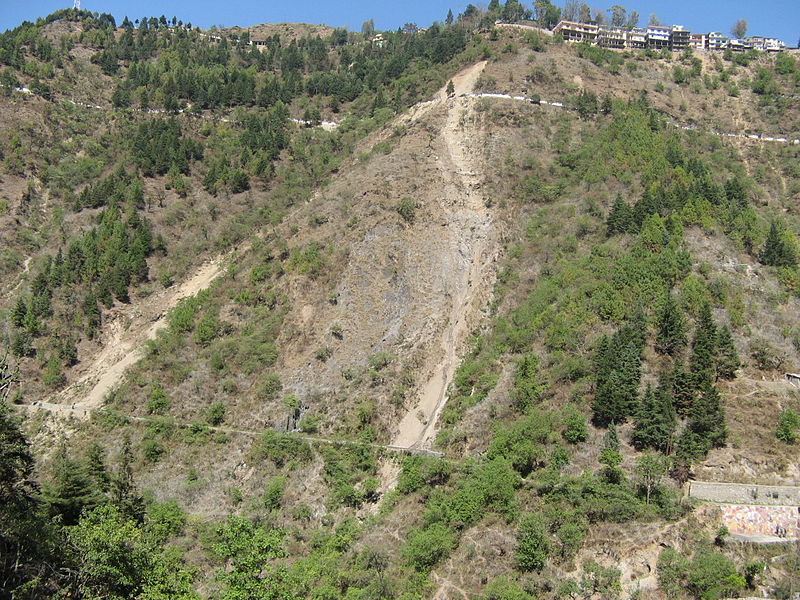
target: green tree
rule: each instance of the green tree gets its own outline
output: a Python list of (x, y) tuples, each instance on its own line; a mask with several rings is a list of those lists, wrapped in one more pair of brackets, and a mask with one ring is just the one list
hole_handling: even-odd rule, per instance
[(107, 505), (95, 509), (82, 518), (78, 525), (67, 532), (76, 566), (76, 587), (81, 597), (109, 600), (127, 600), (131, 598), (140, 598), (150, 600), (194, 600), (198, 597), (191, 587), (193, 575), (175, 552), (165, 552), (150, 538), (136, 522), (127, 518), (115, 506)]
[(702, 383), (697, 397), (694, 401), (689, 414), (688, 430), (701, 440), (706, 451), (711, 448), (724, 446), (727, 436), (727, 431), (724, 412), (719, 393), (710, 380)]
[(731, 332), (728, 326), (724, 325), (719, 331), (716, 361), (716, 371), (719, 378), (727, 380), (733, 380), (736, 376), (736, 371), (742, 366), (735, 346)]
[(718, 340), (717, 328), (712, 316), (710, 306), (707, 302), (702, 305), (700, 316), (696, 325), (695, 334), (692, 344), (692, 354), (690, 360), (690, 368), (698, 388), (706, 381), (711, 381), (715, 380), (716, 368), (717, 340)]
[(42, 497), (48, 506), (48, 510), (51, 516), (60, 516), (65, 525), (76, 525), (83, 511), (97, 506), (102, 500), (101, 493), (88, 473), (84, 465), (72, 459), (68, 456), (66, 448), (62, 445), (58, 450), (51, 465), (52, 476), (50, 480), (44, 484)]
[(615, 27), (623, 27), (626, 23), (626, 15), (627, 11), (623, 6), (616, 4), (607, 10), (611, 17), (611, 25)]
[(684, 317), (680, 308), (670, 293), (667, 293), (657, 320), (657, 332), (655, 346), (656, 351), (660, 353), (675, 356), (685, 348), (688, 342), (686, 334), (686, 326)]
[(798, 439), (798, 430), (800, 430), (800, 416), (793, 410), (788, 408), (783, 410), (779, 416), (775, 434), (778, 439), (788, 444), (794, 444)]
[(672, 394), (673, 404), (678, 415), (684, 417), (688, 415), (696, 394), (694, 379), (690, 371), (688, 371), (685, 364), (681, 361), (677, 361), (674, 366), (669, 378), (672, 386)]
[(768, 266), (785, 267), (793, 267), (797, 265), (797, 246), (794, 237), (785, 227), (782, 222), (776, 219), (772, 221), (765, 243), (759, 258), (761, 263)]
[(622, 199), (621, 193), (617, 195), (606, 220), (606, 227), (607, 235), (609, 236), (631, 232), (633, 229), (633, 211), (630, 205)]
[(665, 548), (659, 555), (657, 563), (657, 569), (658, 587), (670, 600), (674, 600), (680, 597), (684, 594), (684, 588), (689, 569), (689, 562), (686, 557), (672, 548)]
[(119, 454), (117, 470), (112, 477), (110, 484), (110, 496), (111, 502), (123, 517), (141, 523), (144, 517), (145, 511), (144, 501), (133, 479), (133, 455), (129, 436), (126, 434), (123, 439), (122, 446)]
[(518, 568), (523, 571), (539, 571), (545, 566), (550, 550), (550, 544), (546, 524), (539, 513), (529, 513), (523, 517), (517, 532), (517, 543), (516, 560)]
[(652, 493), (660, 487), (662, 481), (668, 470), (669, 464), (667, 457), (647, 453), (642, 456), (637, 458), (636, 465), (634, 469), (639, 487), (643, 490), (645, 494), (646, 504), (649, 504)]
[(540, 382), (539, 375), (539, 361), (537, 356), (533, 353), (529, 353), (524, 355), (521, 359), (517, 361), (514, 379), (514, 388), (513, 395), (516, 407), (523, 412), (539, 403), (544, 387)]
[(226, 522), (215, 530), (218, 540), (214, 546), (215, 553), (228, 562), (226, 568), (219, 576), (224, 586), (221, 596), (222, 600), (288, 600), (295, 597), (286, 566), (272, 564), (275, 559), (286, 557), (283, 547), (284, 533), (280, 530), (257, 524), (240, 517), (229, 517)]
[(746, 583), (743, 577), (737, 573), (734, 563), (718, 551), (709, 549), (699, 551), (692, 560), (688, 570), (687, 585), (693, 596), (702, 600), (717, 600), (723, 597), (732, 597), (741, 589), (745, 587)]
[(634, 418), (634, 426), (631, 436), (632, 443), (637, 449), (652, 448), (666, 453), (670, 450), (676, 425), (676, 417), (671, 397), (672, 383), (667, 377), (663, 377), (656, 391), (648, 385)]

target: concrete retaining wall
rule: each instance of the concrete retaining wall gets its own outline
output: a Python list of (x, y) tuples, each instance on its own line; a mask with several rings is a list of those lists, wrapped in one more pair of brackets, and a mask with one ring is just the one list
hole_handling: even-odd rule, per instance
[(778, 486), (691, 481), (689, 485), (689, 497), (720, 503), (745, 505), (750, 504), (757, 505), (800, 506), (800, 487), (792, 486)]

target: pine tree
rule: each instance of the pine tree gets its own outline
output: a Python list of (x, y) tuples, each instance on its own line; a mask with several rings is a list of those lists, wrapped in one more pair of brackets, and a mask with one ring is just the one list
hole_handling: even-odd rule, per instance
[(19, 297), (16, 303), (11, 311), (11, 321), (14, 326), (19, 328), (23, 327), (28, 309), (24, 298)]
[(687, 417), (694, 401), (696, 393), (692, 374), (686, 368), (684, 362), (676, 362), (670, 376), (672, 387), (672, 401), (677, 413), (683, 417)]
[(712, 382), (715, 378), (717, 345), (718, 332), (712, 316), (710, 307), (708, 303), (704, 303), (696, 327), (694, 339), (692, 345), (692, 355), (690, 361), (690, 368), (695, 380), (697, 389), (701, 388), (704, 381)]
[(666, 453), (670, 450), (676, 423), (676, 418), (671, 399), (671, 381), (667, 378), (662, 378), (658, 388), (654, 391), (649, 385), (639, 405), (634, 420), (634, 428), (632, 434), (632, 442), (637, 449), (652, 448)]
[(123, 515), (140, 523), (143, 521), (145, 509), (143, 500), (133, 480), (132, 464), (133, 460), (130, 438), (126, 435), (123, 440), (122, 446), (119, 457), (119, 466), (111, 481), (110, 489), (111, 501)]
[(657, 321), (657, 333), (655, 347), (656, 351), (660, 353), (675, 356), (681, 352), (688, 342), (685, 329), (686, 329), (685, 320), (681, 310), (673, 298), (671, 294), (667, 293), (665, 300)]
[(618, 466), (622, 461), (622, 456), (619, 449), (619, 439), (615, 423), (610, 423), (604, 438), (604, 447), (600, 455), (599, 462), (604, 465), (602, 472), (605, 479), (611, 483), (621, 483), (624, 479), (624, 474)]
[(615, 199), (606, 221), (607, 235), (610, 236), (617, 234), (627, 233), (632, 230), (633, 216), (632, 209), (622, 198), (619, 193)]
[(641, 374), (641, 362), (645, 319), (643, 311), (638, 311), (631, 322), (621, 328), (610, 341), (605, 335), (600, 339), (595, 358), (595, 369), (596, 385), (593, 406), (593, 423), (605, 427), (611, 423), (622, 423), (633, 412), (638, 400), (638, 392)]
[(768, 266), (785, 267), (794, 267), (797, 263), (797, 252), (794, 244), (780, 221), (774, 220), (771, 224), (764, 247), (759, 258), (761, 263)]
[(718, 337), (718, 342), (716, 362), (717, 377), (727, 380), (733, 380), (736, 376), (736, 372), (741, 366), (737, 351), (729, 327), (725, 324), (720, 331)]
[(708, 448), (724, 446), (727, 435), (724, 410), (722, 406), (719, 393), (709, 380), (705, 380), (702, 384), (699, 393), (692, 406), (688, 425), (688, 429), (704, 441)]
[(76, 525), (82, 512), (95, 506), (101, 502), (101, 498), (83, 466), (69, 457), (63, 445), (54, 457), (52, 465), (52, 479), (43, 486), (42, 498), (48, 506), (48, 511), (51, 516), (61, 516), (64, 525)]
[(84, 468), (87, 474), (99, 491), (103, 493), (108, 492), (111, 479), (105, 464), (105, 452), (102, 446), (98, 442), (94, 442), (89, 447), (84, 458)]

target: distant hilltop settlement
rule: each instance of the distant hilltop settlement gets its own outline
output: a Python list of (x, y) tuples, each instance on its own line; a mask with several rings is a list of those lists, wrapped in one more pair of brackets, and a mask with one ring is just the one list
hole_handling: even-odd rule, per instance
[(693, 33), (679, 25), (666, 26), (652, 25), (645, 28), (630, 28), (609, 26), (591, 23), (585, 23), (561, 20), (553, 29), (553, 34), (560, 34), (565, 41), (586, 43), (614, 49), (642, 49), (682, 51), (689, 47), (695, 50), (720, 50), (745, 51), (750, 49), (771, 52), (780, 52), (786, 49), (786, 43), (778, 39), (759, 36), (749, 36), (741, 39), (731, 38), (719, 32), (701, 33)]

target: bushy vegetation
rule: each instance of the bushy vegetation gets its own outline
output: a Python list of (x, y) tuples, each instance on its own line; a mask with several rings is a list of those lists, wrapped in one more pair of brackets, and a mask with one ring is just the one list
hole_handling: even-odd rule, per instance
[[(565, 118), (536, 121), (551, 138), (498, 168), (510, 193), (485, 203), (519, 219), (503, 258), (488, 319), (475, 331), (447, 392), (437, 444), (446, 456), (402, 455), (394, 491), (386, 447), (391, 423), (415, 386), (416, 357), (406, 362), (406, 343), (364, 352), (361, 370), (341, 368), (343, 383), (316, 390), (288, 373), (283, 344), (302, 350), (312, 336), (290, 311), (289, 288), (309, 289), (335, 307), (337, 276), (348, 251), (329, 236), (331, 212), (295, 216), (350, 158), (360, 139), (445, 82), (467, 61), (518, 49), (493, 21), (531, 18), (552, 26), (559, 10), (548, 1), (534, 3), (534, 14), (514, 0), (468, 10), (420, 32), (411, 23), (373, 43), (371, 24), (360, 34), (339, 29), (327, 37), (268, 38), (261, 49), (248, 45), (248, 33), (201, 32), (173, 18), (126, 19), (117, 31), (112, 17), (66, 10), (0, 35), (0, 83), (29, 86), (46, 99), (68, 96), (75, 43), (92, 50), (91, 75), (114, 87), (108, 124), (54, 103), (47, 113), (75, 139), (27, 154), (31, 127), (2, 141), (3, 169), (14, 177), (41, 172), (26, 188), (21, 218), (44, 227), (38, 244), (51, 246), (10, 306), (8, 343), (26, 374), (54, 390), (64, 384), (81, 348), (98, 334), (107, 309), (170, 286), (198, 257), (230, 249), (258, 230), (211, 288), (182, 300), (166, 314), (167, 326), (85, 429), (119, 448), (71, 439), (55, 448), (38, 472), (19, 423), (0, 401), (0, 566), (4, 583), (19, 597), (196, 598), (199, 590), (220, 598), (424, 598), (458, 560), (470, 561), (496, 532), (503, 575), (464, 593), (491, 599), (620, 597), (623, 581), (616, 565), (575, 558), (597, 530), (641, 530), (646, 522), (681, 520), (691, 510), (668, 477), (684, 482), (692, 465), (729, 441), (724, 394), (743, 366), (737, 349), (751, 334), (741, 296), (689, 251), (698, 233), (726, 235), (731, 246), (763, 265), (758, 277), (778, 278), (788, 291), (800, 293), (797, 244), (792, 213), (756, 207), (760, 188), (733, 160), (674, 129), (642, 96), (626, 103), (583, 90), (566, 101)], [(697, 597), (712, 600), (735, 595), (758, 578), (760, 562), (738, 567), (723, 548), (712, 548), (694, 531), (683, 553), (664, 549), (657, 570), (661, 591), (670, 598)], [(798, 73), (795, 59), (783, 54), (744, 83), (764, 102), (779, 104), (782, 86)], [(333, 371), (351, 331), (335, 324), (308, 351), (308, 368)], [(429, 225), (420, 200), (376, 201), (404, 230)], [(750, 339), (747, 369), (776, 370), (784, 361), (772, 339)], [(627, 56), (610, 50), (577, 44), (576, 55), (618, 76)], [(796, 444), (800, 420), (788, 407), (774, 425), (779, 444)], [(700, 62), (685, 55), (671, 73), (678, 84), (700, 85)], [(154, 501), (169, 493), (189, 505), (213, 502), (214, 520), (191, 518), (175, 503)], [(170, 476), (164, 490), (139, 491), (135, 473)], [(57, 43), (44, 35), (47, 25), (63, 20), (81, 26)], [(550, 38), (526, 33), (523, 50), (543, 52)], [(58, 205), (52, 224), (35, 220), (47, 201)], [(555, 160), (541, 169), (531, 167), (549, 142)], [(335, 132), (317, 128), (323, 116), (341, 121)], [(216, 453), (238, 458), (214, 473)], [(756, 60), (751, 54), (730, 58), (731, 69)], [(351, 198), (340, 197), (335, 207), (350, 218)], [(394, 138), (376, 145), (371, 156), (391, 150)], [(299, 428), (302, 434), (274, 430), (272, 421)], [(560, 579), (577, 566), (582, 579)]]

